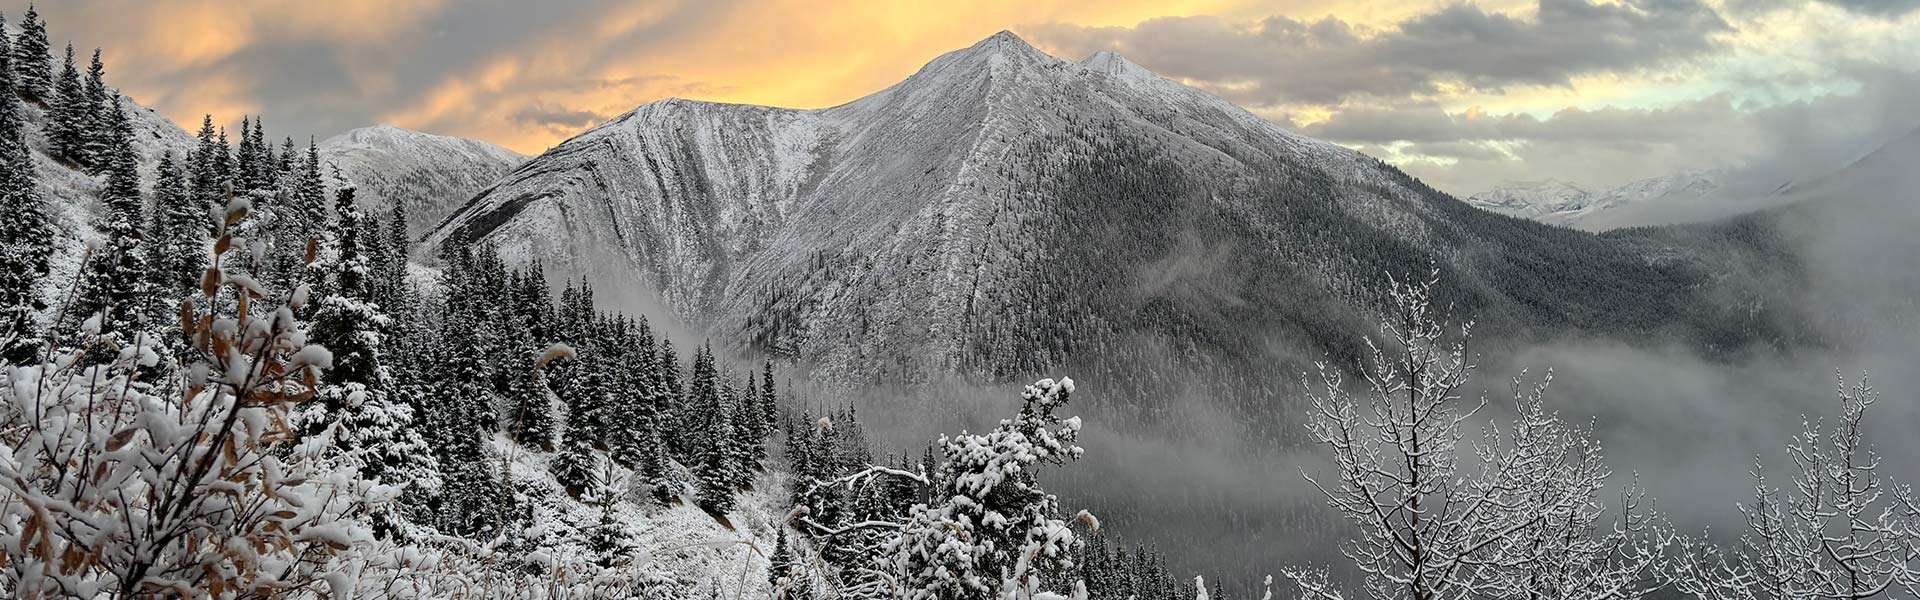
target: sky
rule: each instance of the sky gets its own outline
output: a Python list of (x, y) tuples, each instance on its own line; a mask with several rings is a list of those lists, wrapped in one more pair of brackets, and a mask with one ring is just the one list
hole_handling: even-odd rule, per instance
[[(249, 2), (72, 0), (39, 5), (56, 48), (71, 40), (84, 54), (101, 46), (110, 83), (183, 124), (210, 113), (222, 124), (260, 113), (273, 136), (328, 136), (375, 123), (485, 140), (531, 155), (645, 102), (674, 97), (806, 108), (833, 106), (885, 88), (943, 52), (961, 48), (1004, 28), (1063, 59), (1111, 49), (1167, 77), (1213, 92), (1283, 126), (1380, 156), (1446, 191), (1465, 196), (1507, 180), (1560, 179), (1593, 189), (1689, 169), (1736, 169), (1762, 188), (1830, 170), (1920, 125), (1920, 0), (1509, 0), (1388, 2), (1383, 0), (981, 1), (967, 3), (754, 1), (622, 2), (563, 0), (533, 4), (492, 0), (391, 2), (354, 0)], [(9, 23), (18, 22), (24, 3), (0, 0)]]

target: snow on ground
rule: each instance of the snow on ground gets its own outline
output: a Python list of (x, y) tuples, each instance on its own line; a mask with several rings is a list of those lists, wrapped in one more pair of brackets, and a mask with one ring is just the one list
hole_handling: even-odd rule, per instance
[[(717, 584), (725, 597), (749, 597), (766, 587), (768, 559), (773, 550), (777, 521), (786, 515), (786, 473), (770, 470), (757, 476), (752, 490), (739, 493), (737, 509), (729, 516), (733, 528), (724, 526), (684, 497), (678, 505), (664, 508), (651, 500), (644, 486), (626, 469), (614, 466), (614, 480), (622, 491), (616, 509), (636, 550), (636, 564), (649, 565), (671, 573), (694, 586), (698, 598)], [(554, 558), (593, 559), (591, 552), (573, 541), (585, 538), (584, 531), (599, 522), (599, 508), (569, 497), (546, 469), (554, 454), (523, 448), (501, 436), (494, 441), (495, 452), (511, 457), (512, 488), (518, 493), (534, 500), (532, 521), (527, 532), (530, 537), (550, 540), (544, 550)]]

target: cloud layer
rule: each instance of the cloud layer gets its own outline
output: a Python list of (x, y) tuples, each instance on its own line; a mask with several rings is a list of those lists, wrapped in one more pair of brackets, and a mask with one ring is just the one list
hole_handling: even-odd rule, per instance
[[(585, 0), (530, 7), (508, 3), (268, 1), (236, 5), (200, 0), (160, 0), (144, 3), (78, 0), (40, 6), (56, 42), (105, 48), (110, 80), (182, 123), (212, 112), (223, 124), (263, 112), (274, 134), (326, 136), (380, 121), (430, 132), (481, 138), (531, 154), (641, 104), (669, 96), (802, 107), (830, 106), (865, 95), (901, 79), (935, 56), (1007, 27), (1065, 58), (1111, 49), (1165, 75), (1211, 91), (1290, 127), (1381, 156), (1448, 191), (1470, 194), (1502, 180), (1556, 178), (1598, 187), (1689, 168), (1745, 166), (1773, 181), (1828, 169), (1920, 124), (1900, 98), (1912, 98), (1920, 73), (1920, 0), (1355, 0), (1204, 0), (1176, 5), (1140, 0), (1101, 3), (985, 1), (954, 8), (866, 0), (827, 6), (793, 0), (652, 1)], [(15, 19), (26, 7), (16, 0), (0, 0), (0, 8)]]
[(1467, 3), (1442, 6), (1394, 20), (1366, 23), (1329, 16), (1309, 19), (1281, 14), (1249, 18), (1208, 15), (1158, 18), (1127, 26), (1094, 27), (1054, 22), (1029, 29), (1041, 44), (1070, 55), (1111, 49), (1157, 71), (1221, 95), (1305, 133), (1381, 156), (1455, 194), (1471, 194), (1504, 180), (1554, 178), (1599, 187), (1696, 168), (1736, 169), (1756, 190), (1829, 170), (1920, 124), (1920, 116), (1905, 105), (1920, 79), (1920, 17), (1907, 2), (1838, 2), (1659, 0), (1535, 0), (1531, 5), (1495, 9)]

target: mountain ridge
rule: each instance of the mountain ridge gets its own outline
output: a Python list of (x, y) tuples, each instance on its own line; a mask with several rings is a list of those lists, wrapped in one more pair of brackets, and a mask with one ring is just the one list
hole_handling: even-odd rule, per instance
[[(1096, 55), (1077, 63), (1053, 58), (1005, 31), (934, 59), (903, 81), (842, 105), (808, 110), (670, 100), (648, 103), (551, 149), (479, 194), (426, 237), (429, 248), (487, 242), (517, 263), (536, 259), (567, 276), (590, 275), (720, 338), (814, 363), (830, 377), (845, 381), (924, 380), (944, 372), (999, 378), (1060, 365), (1102, 346), (1197, 342), (1248, 361), (1274, 343), (1338, 349), (1374, 293), (1360, 280), (1417, 271), (1426, 260), (1460, 276), (1455, 293), (1502, 328), (1645, 334), (1676, 327), (1694, 336), (1770, 342), (1785, 335), (1751, 319), (1715, 324), (1679, 290), (1697, 288), (1714, 266), (1642, 256), (1642, 245), (1524, 225), (1473, 210), (1370, 156), (1293, 133), (1209, 94), (1148, 73), (1115, 54)], [(1065, 225), (1127, 231), (1109, 242), (1142, 247), (1075, 291), (1106, 304), (1085, 314), (1045, 305), (1031, 273), (1089, 268), (1096, 258), (1043, 237)], [(1023, 313), (1078, 324), (1070, 343), (1016, 329)], [(1210, 261), (1239, 263), (1188, 286), (1184, 270)], [(1230, 314), (1282, 334), (1235, 331), (1221, 317)], [(1569, 284), (1595, 289), (1572, 300), (1555, 299)], [(1298, 306), (1259, 306), (1277, 294), (1298, 298)], [(1170, 323), (1152, 323), (1154, 311), (1170, 311)]]

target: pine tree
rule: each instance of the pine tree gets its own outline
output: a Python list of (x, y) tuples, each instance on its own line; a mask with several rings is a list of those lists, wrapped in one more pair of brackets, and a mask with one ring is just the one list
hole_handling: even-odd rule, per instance
[[(15, 64), (19, 57), (17, 45), (10, 53), (0, 35), (0, 215), (6, 215), (0, 222), (0, 336), (10, 341), (0, 349), (0, 359), (12, 365), (28, 360), (42, 343), (34, 313), (44, 306), (38, 286), (48, 272), (54, 229), (48, 210), (37, 188), (31, 151), (27, 145), (25, 133), (26, 121), (15, 95)], [(27, 29), (17, 39), (28, 38), (35, 16), (29, 8)]]
[(644, 425), (644, 437), (637, 469), (647, 485), (656, 501), (664, 505), (671, 503), (678, 495), (680, 484), (672, 467), (661, 432), (661, 414), (656, 412), (647, 416)]
[(192, 195), (198, 205), (204, 210), (221, 206), (224, 202), (225, 190), (216, 165), (216, 153), (220, 151), (217, 143), (216, 130), (210, 115), (205, 115), (201, 126), (196, 135), (198, 142), (194, 151), (188, 158), (188, 175)]
[(533, 368), (528, 377), (515, 378), (516, 386), (511, 397), (517, 414), (511, 434), (518, 443), (548, 451), (555, 450), (559, 424), (555, 418), (552, 397), (548, 389), (544, 372)]
[(170, 151), (162, 157), (156, 172), (154, 212), (150, 241), (154, 288), (170, 306), (172, 300), (192, 293), (199, 288), (200, 278), (206, 267), (208, 220), (208, 211), (192, 193), (186, 173)]
[(603, 567), (612, 567), (626, 562), (634, 547), (624, 523), (616, 513), (618, 490), (612, 483), (613, 471), (610, 462), (602, 474), (589, 503), (599, 511), (598, 521), (588, 530), (587, 548), (595, 554), (597, 564)]
[(713, 438), (711, 443), (719, 445), (729, 458), (730, 471), (728, 475), (736, 489), (750, 489), (757, 464), (753, 455), (752, 445), (755, 441), (753, 422), (757, 420), (757, 408), (747, 406), (734, 387), (730, 377), (726, 377), (720, 394), (719, 419), (729, 421), (727, 436)]
[(813, 596), (810, 579), (804, 574), (804, 564), (798, 560), (786, 534), (787, 527), (783, 524), (778, 526), (775, 547), (769, 559), (768, 575), (769, 585), (773, 591), (773, 600), (811, 600)]
[[(696, 475), (698, 482), (698, 501), (701, 508), (715, 515), (724, 515), (731, 512), (735, 505), (736, 470), (738, 462), (737, 456), (729, 451), (729, 443), (708, 443), (701, 447), (702, 453)], [(709, 420), (708, 438), (714, 440), (730, 440), (733, 436), (732, 421), (721, 414)]]
[(133, 153), (130, 127), (116, 97), (110, 127), (117, 142), (107, 160), (106, 180), (101, 199), (103, 210), (95, 226), (102, 242), (88, 254), (70, 318), (77, 321), (100, 315), (100, 332), (118, 334), (122, 340), (130, 341), (144, 326), (147, 316), (157, 309), (147, 304), (151, 296), (143, 292), (148, 279), (145, 252), (141, 239), (145, 226), (136, 161)]
[(79, 166), (86, 166), (86, 144), (91, 113), (86, 93), (73, 60), (73, 50), (70, 43), (66, 49), (65, 60), (61, 71), (55, 82), (55, 94), (48, 114), (47, 134), (50, 154), (57, 159)]
[(556, 370), (554, 381), (555, 389), (567, 411), (565, 422), (566, 426), (561, 435), (560, 452), (549, 465), (549, 470), (571, 495), (577, 497), (594, 488), (598, 462), (594, 452), (596, 443), (594, 419), (599, 399), (595, 397), (599, 391), (593, 377), (592, 350), (587, 350)]
[(763, 362), (760, 396), (762, 416), (770, 434), (774, 424), (779, 421), (779, 415), (773, 367), (770, 359)]
[(100, 48), (95, 48), (86, 76), (84, 87), (85, 105), (81, 161), (89, 173), (98, 175), (110, 168), (111, 156), (118, 141), (114, 129), (114, 111), (120, 111), (117, 93), (109, 98), (109, 91), (104, 81), (104, 66)]
[(53, 89), (53, 79), (50, 62), (50, 47), (44, 23), (31, 3), (24, 16), (20, 32), (14, 37), (10, 53), (10, 69), (16, 79), (17, 93), (26, 100), (45, 103)]
[(329, 281), (329, 293), (321, 299), (313, 317), (311, 339), (332, 351), (334, 366), (325, 373), (320, 392), (300, 414), (310, 434), (330, 430), (334, 444), (329, 449), (359, 469), (363, 478), (438, 488), (439, 470), (429, 446), (419, 430), (412, 407), (388, 396), (393, 383), (383, 361), (390, 319), (367, 299), (368, 260), (361, 245), (366, 233), (352, 188), (339, 191), (335, 212), (339, 217), (328, 233), (330, 249), (315, 270)]
[(727, 419), (728, 415), (721, 408), (716, 369), (710, 346), (703, 344), (694, 354), (690, 380), (676, 413), (676, 425), (678, 433), (674, 447), (675, 453), (684, 456), (703, 457), (709, 452), (713, 433), (716, 429), (714, 421)]

